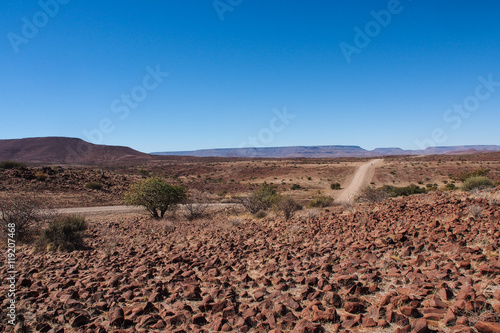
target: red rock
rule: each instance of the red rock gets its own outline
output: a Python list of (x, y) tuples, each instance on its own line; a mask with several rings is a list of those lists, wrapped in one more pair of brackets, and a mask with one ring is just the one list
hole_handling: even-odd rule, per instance
[(53, 328), (47, 323), (38, 323), (35, 325), (35, 329), (40, 332), (45, 333), (51, 330)]
[(296, 324), (292, 332), (297, 333), (319, 333), (324, 332), (324, 330), (322, 326), (318, 324), (314, 324), (309, 321), (305, 319), (303, 319)]
[(442, 320), (445, 316), (445, 314), (444, 313), (431, 312), (424, 314), (423, 318), (427, 320), (438, 321)]
[(192, 317), (192, 322), (197, 325), (202, 326), (207, 324), (208, 323), (204, 315), (202, 314), (198, 314)]
[(228, 332), (232, 331), (232, 329), (231, 325), (230, 325), (227, 323), (223, 324), (223, 325), (221, 329), (222, 332)]
[(312, 321), (315, 322), (323, 322), (334, 323), (338, 322), (340, 318), (337, 313), (335, 309), (331, 309), (331, 308), (325, 311), (321, 311), (316, 306), (313, 312)]
[(457, 325), (457, 326), (450, 327), (449, 332), (452, 333), (472, 333), (472, 329), (470, 327), (466, 326), (461, 326)]
[(285, 302), (285, 305), (291, 309), (295, 311), (300, 311), (301, 309), (301, 307), (298, 302), (295, 301), (292, 297), (288, 297)]
[(125, 318), (123, 309), (119, 307), (114, 307), (110, 309), (109, 314), (109, 318), (110, 326), (118, 326), (118, 327), (123, 325)]
[(310, 276), (305, 279), (305, 283), (306, 285), (313, 286), (317, 285), (318, 280), (316, 276)]
[(456, 321), (456, 325), (459, 326), (467, 326), (469, 323), (469, 321), (467, 317), (463, 316), (459, 317), (458, 317)]
[(184, 296), (187, 300), (196, 301), (202, 300), (201, 295), (201, 291), (199, 287), (195, 285), (188, 285), (186, 286), (185, 286), (183, 294)]
[(408, 306), (406, 306), (400, 308), (401, 313), (408, 317), (418, 318), (422, 316), (422, 315), (418, 310), (417, 308), (412, 307)]
[(478, 321), (475, 326), (476, 329), (481, 333), (500, 333), (500, 323)]
[(444, 318), (443, 319), (443, 323), (447, 326), (454, 326), (456, 323), (456, 317), (455, 315), (451, 309), (448, 309), (448, 310)]
[(381, 319), (377, 321), (377, 326), (382, 327), (386, 327), (390, 325), (385, 319)]
[(80, 314), (71, 320), (70, 323), (71, 327), (80, 327), (86, 325), (90, 322), (90, 320), (88, 316), (83, 314)]
[(393, 296), (392, 294), (388, 294), (383, 296), (382, 297), (380, 301), (380, 306), (385, 306), (389, 304), (390, 303)]
[(351, 313), (356, 314), (364, 312), (366, 308), (364, 304), (360, 302), (346, 302), (344, 305), (344, 310), (347, 312)]
[(495, 276), (500, 274), (500, 269), (498, 268), (492, 267), (491, 265), (484, 263), (485, 264), (481, 264), (478, 269), (482, 275)]
[(496, 302), (492, 304), (493, 311), (494, 310), (497, 314), (497, 316), (500, 316), (500, 302)]
[(443, 300), (451, 300), (454, 296), (454, 295), (451, 289), (444, 287), (439, 290), (438, 294), (441, 298)]
[(337, 308), (340, 308), (342, 304), (342, 300), (340, 296), (336, 293), (332, 292), (326, 292), (323, 298), (324, 301), (329, 305), (331, 305)]
[(183, 313), (179, 313), (165, 319), (166, 323), (175, 326), (181, 325), (186, 319), (186, 318)]
[(163, 324), (162, 319), (159, 315), (155, 314), (148, 314), (142, 316), (137, 319), (138, 323), (136, 326), (138, 328), (147, 328), (157, 324), (160, 320)]
[(268, 295), (267, 294), (267, 291), (263, 288), (260, 289), (254, 292), (254, 298), (256, 301), (260, 301), (263, 300), (264, 296)]
[(373, 318), (369, 317), (366, 317), (362, 319), (362, 326), (366, 328), (372, 327), (376, 327), (377, 325)]
[(226, 320), (220, 317), (216, 317), (211, 323), (207, 325), (206, 326), (207, 329), (211, 329), (215, 331), (219, 331), (221, 330), (223, 325), (225, 324)]
[(430, 307), (436, 308), (445, 309), (448, 307), (439, 297), (434, 296), (433, 298), (432, 296), (429, 303)]
[(420, 318), (422, 319), (418, 319), (413, 323), (412, 328), (412, 332), (417, 333), (428, 333), (429, 331), (427, 320)]
[(154, 292), (149, 296), (148, 301), (152, 303), (161, 302), (164, 298), (165, 297), (161, 294), (157, 292)]

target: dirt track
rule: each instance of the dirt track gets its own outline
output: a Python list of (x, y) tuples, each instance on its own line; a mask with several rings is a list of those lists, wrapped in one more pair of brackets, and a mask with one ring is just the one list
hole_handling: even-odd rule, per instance
[(353, 201), (360, 189), (368, 184), (373, 176), (375, 168), (384, 160), (381, 159), (374, 159), (360, 166), (357, 170), (352, 179), (350, 183), (342, 192), (337, 199), (337, 201), (342, 202), (348, 202)]
[[(119, 214), (136, 213), (147, 212), (143, 207), (133, 206), (120, 205), (118, 206), (106, 206), (88, 207), (68, 208), (64, 208), (54, 209), (53, 212), (60, 214), (72, 214), (88, 216), (91, 215), (110, 215)], [(229, 203), (213, 203), (208, 205), (211, 207), (219, 207), (217, 208), (226, 207), (231, 207), (236, 206), (239, 204)]]

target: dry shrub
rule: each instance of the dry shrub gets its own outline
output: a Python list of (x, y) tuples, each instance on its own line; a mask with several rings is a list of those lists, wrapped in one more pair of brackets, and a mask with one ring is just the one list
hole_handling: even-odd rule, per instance
[(63, 216), (57, 218), (50, 222), (47, 228), (43, 230), (37, 244), (40, 249), (67, 251), (69, 252), (75, 250), (84, 248), (83, 238), (84, 236), (83, 232), (87, 229), (87, 223), (83, 217), (75, 216)]
[(361, 193), (356, 200), (359, 202), (367, 202), (372, 203), (385, 201), (388, 197), (388, 195), (385, 191), (381, 191), (374, 188), (368, 186), (361, 190)]
[[(34, 195), (15, 195), (0, 199), (0, 220), (2, 224), (2, 228), (6, 231), (7, 225), (15, 225), (15, 233), (16, 239), (22, 242), (28, 242), (32, 240), (34, 235), (39, 233), (41, 223), (49, 217), (47, 211), (43, 210), (43, 202)], [(2, 236), (7, 234), (3, 231)]]
[(274, 205), (274, 209), (282, 213), (284, 217), (287, 222), (294, 214), (294, 213), (302, 208), (298, 203), (289, 196), (279, 195), (276, 200), (275, 204)]

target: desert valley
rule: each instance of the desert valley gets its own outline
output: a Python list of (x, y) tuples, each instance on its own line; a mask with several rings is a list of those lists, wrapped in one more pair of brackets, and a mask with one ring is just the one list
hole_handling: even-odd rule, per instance
[[(77, 159), (66, 162), (68, 148), (80, 142), (59, 138), (58, 145), (42, 140), (20, 143), (0, 139), (0, 206), (5, 217), (15, 198), (36, 198), (43, 217), (26, 231), (31, 236), (16, 242), (15, 259), (16, 331), (63, 332), (348, 332), (500, 332), (500, 152), (465, 151), (446, 154), (324, 158), (263, 158), (164, 156), (143, 154), (124, 147), (95, 146)], [(180, 204), (171, 206), (162, 218), (153, 218), (144, 207), (126, 205), (126, 195), (134, 185), (152, 179), (160, 179), (171, 185), (186, 189), (186, 196)], [(65, 218), (86, 223), (77, 241), (68, 248), (47, 237), (51, 222)], [(265, 188), (277, 201), (253, 211), (248, 202)], [(0, 299), (5, 310), (9, 305), (9, 284), (3, 284)], [(479, 177), (490, 181), (487, 186), (467, 188), (467, 183)], [(2, 312), (2, 329), (8, 329), (8, 312)], [(11, 269), (4, 264), (1, 275), (8, 276)], [(278, 205), (283, 201), (294, 206)]]

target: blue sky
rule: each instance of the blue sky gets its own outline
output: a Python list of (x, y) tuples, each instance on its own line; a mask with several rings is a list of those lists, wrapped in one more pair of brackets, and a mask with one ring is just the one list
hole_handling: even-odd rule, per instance
[(500, 19), (500, 1), (462, 1), (458, 4), (444, 1), (314, 1), (187, 0), (153, 1), (8, 0), (0, 2), (0, 139), (42, 136), (62, 136), (77, 137), (96, 143), (128, 146), (145, 152), (250, 146), (333, 145), (358, 145), (368, 149), (397, 146), (411, 150), (433, 145), (500, 144)]

